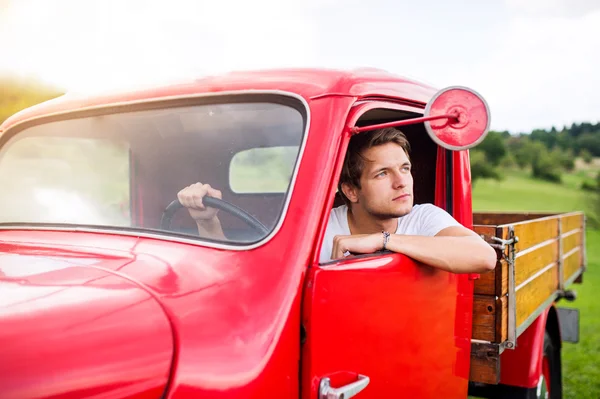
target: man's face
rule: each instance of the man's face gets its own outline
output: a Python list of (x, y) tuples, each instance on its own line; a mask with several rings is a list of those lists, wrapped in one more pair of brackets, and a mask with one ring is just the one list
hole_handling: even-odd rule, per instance
[(351, 199), (354, 207), (361, 207), (369, 214), (378, 219), (388, 219), (401, 217), (409, 213), (413, 206), (413, 178), (411, 172), (411, 165), (408, 157), (402, 147), (395, 143), (388, 143), (365, 150), (362, 154), (365, 159), (365, 166), (360, 181), (361, 189), (354, 188), (355, 198)]

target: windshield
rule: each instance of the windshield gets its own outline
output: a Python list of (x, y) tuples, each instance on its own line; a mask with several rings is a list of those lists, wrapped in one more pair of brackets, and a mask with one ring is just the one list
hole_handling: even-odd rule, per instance
[[(108, 113), (82, 116), (78, 118), (52, 121), (32, 126), (2, 140), (0, 151), (0, 224), (43, 224), (145, 230), (231, 244), (245, 244), (260, 241), (276, 227), (284, 211), (303, 139), (306, 120), (304, 107), (296, 99), (262, 95), (244, 99), (232, 97), (225, 101), (175, 107), (164, 102), (163, 107), (128, 112), (116, 107)], [(177, 199), (181, 190), (195, 183), (208, 184), (221, 192), (222, 199), (237, 208), (237, 212), (220, 208), (216, 214), (224, 234), (216, 236), (197, 227), (205, 221), (194, 219), (187, 208), (175, 209), (172, 216), (164, 214), (167, 206)]]

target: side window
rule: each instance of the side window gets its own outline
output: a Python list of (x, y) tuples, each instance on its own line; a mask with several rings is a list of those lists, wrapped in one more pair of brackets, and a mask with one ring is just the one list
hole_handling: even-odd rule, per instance
[(25, 222), (72, 223), (130, 226), (129, 148), (125, 143), (113, 140), (69, 137), (47, 137), (37, 136), (20, 139), (10, 145), (1, 160), (0, 175), (0, 185), (5, 193), (11, 193), (0, 197), (0, 220), (11, 219), (16, 222)]
[(278, 147), (272, 147), (254, 148), (236, 153), (232, 159), (229, 170), (229, 182), (232, 192), (239, 194), (264, 193), (285, 193), (290, 183), (299, 147), (295, 146), (280, 146)]
[[(404, 133), (410, 145), (411, 173), (413, 177), (413, 184), (414, 204), (433, 203), (435, 199), (435, 187), (437, 156), (437, 146), (428, 135), (423, 123), (399, 127), (398, 129)], [(357, 119), (356, 126), (373, 126), (379, 124), (422, 116), (416, 109), (406, 110), (387, 108), (375, 108), (365, 112)], [(348, 234), (348, 231), (336, 231), (327, 229), (321, 249), (319, 263), (324, 264), (332, 262), (329, 257), (333, 246), (333, 237), (337, 234)], [(333, 208), (344, 205), (343, 195), (335, 188)], [(353, 255), (353, 258), (366, 258), (379, 255), (377, 254), (366, 254), (362, 255)], [(348, 227), (345, 225), (336, 227), (339, 229)], [(335, 220), (344, 220), (343, 216)], [(347, 148), (343, 148), (344, 156)], [(346, 158), (340, 155), (340, 160)], [(337, 186), (339, 178), (335, 181)], [(357, 134), (368, 134), (366, 132)]]

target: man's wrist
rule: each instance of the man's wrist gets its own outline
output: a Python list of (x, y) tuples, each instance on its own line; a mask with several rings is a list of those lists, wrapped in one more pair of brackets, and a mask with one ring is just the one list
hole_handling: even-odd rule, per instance
[(196, 222), (197, 226), (200, 227), (209, 232), (220, 229), (220, 222), (216, 215), (211, 218), (209, 219), (197, 219)]
[(390, 238), (390, 233), (386, 231), (383, 231), (382, 234), (383, 238), (383, 242), (382, 249), (383, 251), (387, 250), (387, 248)]

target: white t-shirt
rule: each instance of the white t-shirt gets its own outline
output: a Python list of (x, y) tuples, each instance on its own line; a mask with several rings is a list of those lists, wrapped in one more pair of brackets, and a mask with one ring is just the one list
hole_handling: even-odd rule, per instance
[[(419, 204), (413, 206), (411, 212), (404, 216), (398, 218), (398, 226), (395, 234), (429, 236), (434, 236), (442, 230), (451, 226), (460, 226), (460, 224), (449, 214), (444, 210), (432, 204)], [(320, 263), (331, 261), (331, 253), (333, 245), (333, 238), (337, 235), (351, 235), (347, 216), (348, 208), (345, 204), (336, 208), (332, 209), (329, 220), (320, 254)]]

